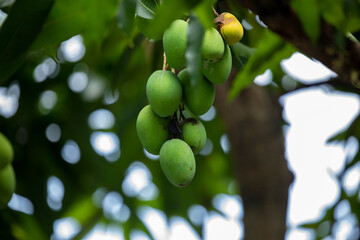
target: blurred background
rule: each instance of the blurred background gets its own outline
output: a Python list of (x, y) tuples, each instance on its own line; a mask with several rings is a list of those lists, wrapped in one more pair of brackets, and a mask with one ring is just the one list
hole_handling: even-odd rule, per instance
[[(193, 1), (107, 0), (54, 0), (3, 0), (0, 4), (0, 130), (13, 144), (15, 155), (13, 163), (17, 184), (16, 189), (7, 207), (0, 210), (0, 239), (129, 239), (134, 240), (157, 239), (245, 239), (262, 239), (251, 237), (252, 232), (264, 232), (273, 236), (267, 239), (358, 239), (360, 235), (360, 155), (359, 150), (360, 120), (359, 74), (350, 85), (339, 69), (318, 61), (310, 53), (271, 28), (271, 22), (246, 1)], [(159, 165), (158, 156), (150, 154), (143, 149), (137, 136), (135, 124), (138, 113), (147, 103), (145, 92), (146, 81), (152, 72), (162, 68), (163, 59), (162, 34), (173, 20), (191, 15), (204, 29), (212, 26), (214, 16), (211, 5), (219, 12), (231, 11), (243, 24), (245, 33), (241, 42), (232, 46), (233, 68), (228, 83), (216, 87), (216, 99), (213, 107), (200, 117), (207, 131), (207, 141), (205, 147), (196, 158), (197, 171), (191, 184), (183, 188), (176, 188), (169, 183)], [(320, 41), (323, 27), (329, 25), (334, 36), (331, 40), (339, 56), (348, 56), (348, 40), (359, 47), (360, 25), (360, 1), (312, 1), (293, 0), (290, 6), (305, 30), (298, 33), (309, 34), (312, 42)], [(196, 36), (196, 41), (201, 41), (201, 36)], [(259, 1), (259, 9), (265, 1)]]

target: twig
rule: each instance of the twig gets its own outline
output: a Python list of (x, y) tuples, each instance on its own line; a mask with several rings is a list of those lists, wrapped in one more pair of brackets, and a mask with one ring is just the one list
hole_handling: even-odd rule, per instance
[(163, 71), (167, 70), (168, 66), (165, 53), (164, 51), (163, 58), (163, 65), (162, 69)]
[(212, 5), (212, 9), (215, 15), (218, 16), (219, 16), (219, 15), (213, 6)]

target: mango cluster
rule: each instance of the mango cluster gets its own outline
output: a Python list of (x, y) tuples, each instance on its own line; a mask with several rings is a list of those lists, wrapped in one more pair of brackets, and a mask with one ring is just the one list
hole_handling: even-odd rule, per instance
[[(222, 84), (228, 79), (232, 65), (232, 58), (230, 48), (221, 35), (221, 30), (226, 24), (218, 29), (212, 28), (205, 30), (201, 51), (203, 62), (201, 68), (202, 76), (195, 85), (192, 84), (191, 77), (186, 66), (186, 55), (188, 22), (177, 18), (163, 34), (163, 46), (165, 54), (166, 62), (172, 71), (164, 69), (153, 72), (146, 83), (146, 93), (149, 104), (142, 109), (137, 118), (136, 126), (139, 139), (145, 149), (151, 154), (160, 155), (160, 165), (167, 179), (174, 185), (178, 187), (185, 186), (191, 182), (195, 174), (196, 168), (195, 155), (202, 150), (206, 142), (207, 137), (205, 128), (198, 116), (205, 114), (212, 106), (215, 96), (214, 84)], [(217, 27), (221, 26), (217, 22)]]
[(7, 137), (0, 133), (0, 208), (1, 208), (5, 207), (11, 198), (15, 190), (16, 183), (15, 174), (13, 168), (11, 164), (13, 160), (14, 154), (13, 148), (10, 142), (7, 138)]

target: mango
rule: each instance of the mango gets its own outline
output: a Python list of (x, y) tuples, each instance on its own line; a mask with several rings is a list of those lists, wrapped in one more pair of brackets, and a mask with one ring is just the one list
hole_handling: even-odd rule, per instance
[(170, 121), (170, 118), (162, 118), (155, 114), (152, 109), (150, 105), (146, 105), (140, 112), (137, 118), (136, 125), (137, 133), (140, 140), (143, 146), (148, 152), (152, 154), (159, 155), (160, 150), (162, 145), (170, 138), (170, 133), (168, 129), (168, 125)]
[(183, 89), (183, 100), (185, 104), (193, 114), (197, 115), (201, 115), (205, 113), (209, 110), (213, 103), (215, 98), (215, 90), (213, 84), (203, 77), (199, 80), (196, 86), (193, 86), (190, 82), (190, 77), (187, 69), (183, 69), (178, 75), (179, 80), (180, 79)]
[(235, 16), (230, 13), (225, 12), (221, 14), (215, 20), (218, 26), (218, 28), (226, 44), (232, 45), (238, 42), (242, 39), (244, 32), (243, 28), (241, 24)]
[(15, 174), (13, 168), (11, 164), (8, 164), (7, 166), (0, 170), (0, 208), (1, 208), (5, 207), (11, 198), (15, 190), (16, 185), (16, 181)]
[(183, 139), (190, 147), (196, 155), (198, 153), (202, 150), (205, 145), (207, 137), (206, 131), (204, 126), (200, 120), (193, 118), (188, 118), (190, 119), (186, 119), (182, 129)]
[(214, 84), (221, 84), (225, 82), (228, 78), (230, 74), (232, 65), (232, 58), (230, 48), (227, 44), (225, 50), (225, 52), (221, 60), (218, 61), (213, 63), (204, 62), (202, 69), (202, 72), (208, 80)]
[(160, 151), (160, 164), (162, 169), (164, 173), (167, 178), (174, 186), (181, 187), (188, 185), (192, 180), (195, 174), (196, 168), (195, 158), (193, 152), (187, 143), (182, 140), (178, 139), (171, 139), (164, 143)]
[(0, 169), (4, 168), (6, 166), (12, 162), (14, 154), (13, 148), (10, 142), (7, 138), (6, 136), (1, 133), (0, 134)]
[(157, 70), (150, 76), (147, 82), (146, 87), (146, 94), (150, 105), (152, 109), (155, 113), (161, 117), (166, 117), (172, 115), (178, 108), (182, 98), (182, 87), (177, 76), (173, 73), (169, 71)]
[(178, 19), (171, 23), (170, 27), (164, 32), (163, 39), (163, 46), (166, 57), (166, 60), (170, 67), (177, 69), (184, 68), (186, 61), (185, 57), (187, 41), (187, 33), (188, 23), (182, 20)]
[(224, 42), (219, 32), (214, 28), (211, 28), (206, 30), (204, 36), (202, 44), (202, 54), (205, 62), (214, 62), (219, 61), (222, 57), (224, 53)]

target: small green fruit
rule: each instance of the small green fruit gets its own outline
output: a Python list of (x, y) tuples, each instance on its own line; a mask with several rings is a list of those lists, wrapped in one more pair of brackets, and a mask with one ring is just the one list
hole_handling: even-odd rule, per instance
[(4, 168), (6, 166), (12, 162), (14, 154), (13, 148), (10, 142), (7, 138), (6, 136), (1, 133), (0, 134), (0, 169)]
[(8, 164), (7, 166), (0, 170), (0, 208), (5, 207), (11, 198), (15, 190), (16, 185), (16, 181), (15, 174), (13, 168), (11, 164)]
[(146, 88), (146, 92), (149, 103), (155, 113), (161, 117), (166, 117), (172, 115), (178, 108), (182, 98), (182, 88), (178, 78), (175, 74), (169, 71), (157, 70), (150, 76), (147, 82)]
[(161, 146), (169, 139), (170, 135), (168, 129), (168, 125), (170, 121), (170, 118), (162, 118), (155, 114), (152, 110), (150, 105), (146, 105), (140, 112), (137, 118), (136, 127), (138, 136), (143, 146), (149, 153), (157, 155), (159, 154)]
[(178, 75), (179, 78), (183, 87), (183, 99), (185, 104), (193, 114), (201, 115), (207, 112), (211, 107), (214, 101), (215, 97), (215, 92), (214, 85), (203, 77), (199, 80), (196, 86), (193, 86), (190, 82), (190, 77), (187, 69), (183, 69)]
[(218, 62), (210, 63), (204, 62), (203, 66), (202, 71), (206, 78), (211, 82), (215, 84), (221, 84), (225, 82), (228, 78), (230, 74), (232, 65), (232, 58), (230, 48), (227, 44), (226, 46), (224, 55), (221, 60), (217, 61)]
[(187, 143), (179, 139), (172, 139), (164, 143), (160, 151), (160, 164), (162, 169), (164, 173), (168, 179), (174, 186), (181, 187), (188, 185), (192, 180), (195, 174), (196, 168), (195, 158), (193, 153), (191, 149)]
[(177, 69), (183, 68), (186, 62), (185, 56), (187, 41), (187, 33), (188, 23), (182, 20), (178, 19), (171, 23), (170, 27), (164, 32), (163, 39), (163, 46), (166, 57), (166, 60), (170, 67)]
[(186, 119), (182, 129), (183, 139), (191, 148), (195, 154), (199, 153), (203, 148), (205, 145), (207, 137), (205, 128), (199, 119), (191, 118), (190, 119)]
[(234, 44), (238, 42), (242, 39), (244, 32), (243, 28), (241, 24), (237, 19), (235, 16), (230, 13), (224, 12), (216, 18), (216, 22), (223, 38), (224, 38), (225, 43), (230, 45)]
[(222, 57), (224, 53), (224, 42), (219, 32), (214, 28), (211, 28), (206, 30), (204, 36), (202, 46), (202, 53), (203, 57), (206, 62), (214, 62), (219, 61)]

